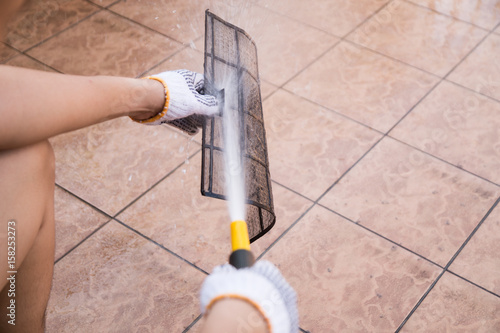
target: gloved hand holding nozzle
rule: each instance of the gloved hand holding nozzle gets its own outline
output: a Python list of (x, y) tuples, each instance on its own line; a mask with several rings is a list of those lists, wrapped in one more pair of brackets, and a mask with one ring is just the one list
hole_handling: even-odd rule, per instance
[[(261, 332), (284, 333), (298, 333), (298, 314), (296, 302), (296, 293), (283, 277), (278, 269), (271, 263), (267, 261), (259, 261), (250, 267), (238, 269), (228, 264), (216, 267), (212, 273), (206, 278), (201, 288), (200, 297), (201, 309), (205, 317), (204, 333), (219, 332)], [(257, 313), (259, 318), (255, 318), (255, 314), (252, 318), (252, 313)], [(245, 305), (251, 309), (245, 310)]]
[(183, 69), (182, 70), (168, 71), (143, 78), (157, 81), (163, 85), (165, 92), (165, 101), (163, 109), (153, 117), (146, 119), (131, 118), (135, 121), (147, 125), (159, 125), (170, 121), (187, 117), (194, 114), (209, 116), (213, 116), (219, 112), (218, 103), (216, 97), (202, 94), (204, 86), (204, 78), (202, 74)]

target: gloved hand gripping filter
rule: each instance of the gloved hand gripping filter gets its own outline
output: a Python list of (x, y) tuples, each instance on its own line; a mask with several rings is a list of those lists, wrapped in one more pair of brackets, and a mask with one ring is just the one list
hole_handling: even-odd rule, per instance
[[(204, 65), (205, 93), (218, 96), (220, 104), (224, 105), (223, 112), (231, 112), (236, 120), (236, 127), (237, 139), (240, 146), (241, 165), (244, 169), (244, 176), (248, 232), (251, 243), (262, 236), (273, 227), (275, 220), (266, 140), (259, 80), (256, 45), (252, 39), (241, 29), (224, 21), (207, 10), (205, 18), (205, 44)], [(223, 131), (223, 114), (205, 119), (202, 129), (202, 166), (201, 191), (204, 196), (227, 199), (225, 184), (224, 159), (224, 153), (225, 145)]]

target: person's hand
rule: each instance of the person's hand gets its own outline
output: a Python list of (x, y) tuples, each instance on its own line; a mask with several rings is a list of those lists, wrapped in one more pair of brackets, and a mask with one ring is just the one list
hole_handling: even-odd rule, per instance
[[(280, 272), (274, 265), (267, 261), (260, 261), (249, 268), (236, 269), (228, 264), (216, 267), (212, 273), (206, 278), (202, 286), (200, 294), (200, 300), (202, 313), (207, 314), (216, 302), (225, 299), (230, 298), (243, 300), (255, 307), (268, 324), (271, 332), (276, 333), (296, 333), (298, 330), (298, 314), (296, 302), (296, 293), (282, 276)], [(232, 316), (229, 312), (227, 316)]]
[(165, 105), (163, 110), (152, 118), (141, 120), (131, 118), (135, 121), (149, 125), (159, 125), (173, 120), (187, 117), (193, 114), (212, 116), (218, 113), (219, 109), (217, 100), (214, 96), (201, 94), (204, 84), (204, 79), (202, 74), (186, 70), (177, 70), (164, 72), (144, 78), (158, 81), (163, 84), (165, 91)]

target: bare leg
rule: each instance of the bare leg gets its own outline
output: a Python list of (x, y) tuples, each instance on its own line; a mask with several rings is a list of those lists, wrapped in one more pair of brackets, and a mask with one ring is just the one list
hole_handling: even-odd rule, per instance
[[(54, 260), (54, 209), (53, 205), (54, 197), (54, 154), (48, 141), (43, 141), (26, 147), (0, 152), (0, 278), (0, 286), (2, 290), (0, 294), (0, 332), (43, 332), (45, 310), (49, 296), (52, 277)], [(6, 272), (14, 270), (8, 266), (7, 254), (7, 233), (9, 221), (15, 221), (15, 268), (18, 272), (15, 276), (15, 297), (9, 297), (9, 291), (13, 289), (6, 279), (11, 275)], [(15, 302), (15, 326), (8, 323), (7, 308), (13, 298)]]

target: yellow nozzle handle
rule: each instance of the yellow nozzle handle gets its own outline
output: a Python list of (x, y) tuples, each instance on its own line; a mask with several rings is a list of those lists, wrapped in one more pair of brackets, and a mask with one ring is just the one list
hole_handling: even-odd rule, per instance
[(236, 220), (231, 223), (231, 235), (232, 251), (240, 250), (241, 249), (250, 250), (250, 245), (247, 226), (246, 222), (241, 220)]

